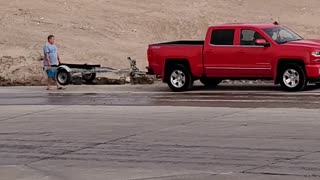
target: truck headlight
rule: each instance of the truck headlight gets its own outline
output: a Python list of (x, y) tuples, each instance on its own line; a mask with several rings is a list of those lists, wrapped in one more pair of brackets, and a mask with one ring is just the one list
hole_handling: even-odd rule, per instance
[(312, 56), (317, 57), (317, 58), (320, 57), (320, 51), (314, 51), (313, 53), (312, 51)]

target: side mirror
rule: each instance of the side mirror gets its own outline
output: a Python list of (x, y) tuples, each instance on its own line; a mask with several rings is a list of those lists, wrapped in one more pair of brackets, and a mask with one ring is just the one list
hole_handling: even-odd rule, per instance
[(255, 45), (267, 47), (270, 47), (270, 43), (268, 42), (264, 39), (259, 39), (255, 40)]

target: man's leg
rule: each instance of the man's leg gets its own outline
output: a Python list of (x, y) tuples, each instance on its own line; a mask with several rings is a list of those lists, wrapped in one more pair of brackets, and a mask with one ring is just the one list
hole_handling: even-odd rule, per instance
[(58, 83), (56, 79), (54, 79), (54, 83), (56, 83), (57, 89), (61, 89), (62, 86)]
[(45, 70), (47, 77), (47, 90), (50, 90), (51, 88), (51, 75), (50, 70), (46, 69), (48, 70)]
[(50, 90), (51, 88), (51, 83), (52, 79), (50, 78), (48, 78), (47, 84), (48, 82), (47, 86), (47, 90)]
[(55, 69), (54, 73), (54, 76), (53, 81), (56, 85), (58, 90), (59, 90), (63, 89), (61, 85), (59, 84), (57, 80), (57, 76), (55, 75), (57, 75), (57, 71)]

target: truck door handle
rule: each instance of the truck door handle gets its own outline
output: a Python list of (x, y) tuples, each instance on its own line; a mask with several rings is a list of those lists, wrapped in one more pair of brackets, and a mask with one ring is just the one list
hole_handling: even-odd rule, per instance
[(242, 54), (247, 52), (244, 50), (240, 50), (237, 52)]

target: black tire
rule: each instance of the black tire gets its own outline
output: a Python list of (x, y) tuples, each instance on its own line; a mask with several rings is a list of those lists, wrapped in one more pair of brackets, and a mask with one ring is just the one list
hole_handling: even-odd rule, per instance
[(56, 81), (61, 85), (65, 86), (71, 83), (71, 81), (72, 81), (70, 72), (66, 71), (68, 70), (62, 69), (58, 69), (57, 72), (56, 77)]
[[(287, 91), (301, 91), (305, 89), (307, 85), (308, 82), (306, 74), (304, 70), (300, 65), (293, 63), (292, 64), (288, 64), (283, 67), (280, 72), (279, 76), (279, 80), (282, 88)], [(288, 81), (285, 80), (287, 79)]]
[(188, 68), (181, 64), (176, 64), (169, 68), (168, 73), (166, 79), (168, 85), (172, 91), (177, 92), (185, 91), (191, 89), (193, 85), (193, 79), (191, 73)]
[(89, 74), (83, 74), (82, 76), (83, 80), (87, 83), (92, 83), (96, 77), (96, 73), (93, 73)]
[(206, 86), (206, 87), (210, 87), (213, 88), (218, 86), (222, 81), (221, 79), (211, 78), (204, 78), (206, 77), (202, 78), (201, 77), (200, 82)]

